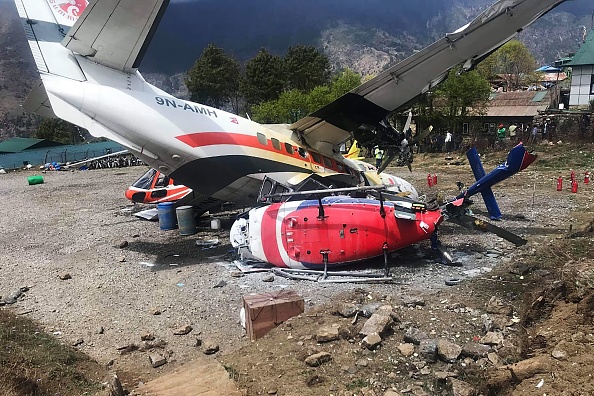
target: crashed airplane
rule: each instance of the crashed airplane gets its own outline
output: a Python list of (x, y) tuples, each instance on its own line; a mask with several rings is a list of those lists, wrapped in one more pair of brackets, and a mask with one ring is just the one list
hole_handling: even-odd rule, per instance
[[(291, 125), (262, 125), (228, 112), (177, 98), (147, 83), (137, 69), (168, 4), (168, 0), (96, 0), (89, 3), (85, 0), (60, 4), (53, 0), (15, 0), (41, 79), (24, 103), (25, 110), (63, 119), (88, 130), (94, 136), (107, 138), (123, 145), (149, 165), (191, 189), (204, 205), (200, 210), (225, 202), (253, 205), (258, 196), (334, 188), (348, 188), (363, 185), (380, 187), (385, 182), (373, 171), (361, 171), (357, 163), (342, 156), (338, 149), (344, 141), (355, 138), (364, 147), (382, 146), (387, 152), (379, 172), (395, 159), (398, 165), (411, 167), (412, 154), (404, 134), (394, 129), (387, 121), (388, 115), (441, 82), (452, 67), (459, 65), (468, 70), (534, 21), (565, 0), (499, 0), (471, 22), (392, 67), (328, 105)], [(394, 176), (389, 193), (408, 195), (412, 203), (417, 198), (408, 183)], [(267, 187), (275, 188), (262, 195)]]

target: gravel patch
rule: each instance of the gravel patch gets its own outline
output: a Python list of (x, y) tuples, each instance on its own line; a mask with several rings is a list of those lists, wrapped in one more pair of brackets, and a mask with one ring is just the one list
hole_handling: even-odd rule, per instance
[[(196, 338), (209, 338), (218, 343), (223, 354), (236, 350), (249, 342), (238, 321), (242, 295), (290, 288), (305, 297), (306, 308), (332, 300), (341, 293), (361, 286), (352, 284), (325, 284), (274, 277), (273, 282), (264, 282), (269, 273), (256, 273), (237, 278), (231, 275), (233, 255), (227, 231), (231, 220), (228, 213), (223, 215), (223, 230), (212, 231), (209, 217), (199, 223), (200, 231), (192, 236), (180, 236), (177, 230), (161, 231), (157, 223), (139, 219), (130, 213), (140, 208), (125, 200), (124, 191), (146, 169), (138, 167), (122, 169), (45, 173), (45, 184), (27, 186), (28, 171), (0, 175), (0, 199), (3, 216), (0, 238), (0, 296), (7, 296), (24, 286), (29, 288), (10, 307), (18, 313), (24, 313), (69, 344), (79, 343), (78, 347), (101, 363), (132, 364), (152, 370), (149, 360), (132, 354), (122, 355), (117, 348), (123, 344), (141, 344), (141, 336), (147, 332), (165, 342), (169, 360), (186, 361), (202, 353), (196, 346)], [(391, 255), (390, 263), (396, 284), (363, 285), (366, 290), (384, 295), (430, 293), (446, 287), (445, 280), (487, 276), (493, 267), (504, 261), (515, 260), (517, 249), (495, 236), (467, 231), (455, 225), (445, 224), (440, 230), (442, 243), (448, 246), (461, 266), (446, 266), (436, 262), (430, 253), (428, 242)], [(530, 252), (564, 224), (569, 211), (576, 205), (570, 194), (555, 194), (552, 177), (535, 172), (525, 172), (504, 183), (495, 192), (505, 218), (497, 224), (530, 239), (529, 244), (519, 249)], [(438, 187), (450, 195), (455, 194), (455, 182), (461, 179), (468, 185), (472, 180), (466, 167), (453, 167), (445, 174), (440, 174)], [(416, 171), (405, 177), (418, 186), (421, 193), (431, 196), (436, 193), (426, 186), (426, 172)], [(217, 237), (221, 243), (213, 248), (198, 247), (196, 242)], [(175, 330), (188, 325), (193, 329), (186, 335), (174, 335)], [(484, 207), (477, 197), (475, 212), (480, 216)], [(383, 259), (370, 263), (380, 272)], [(62, 279), (67, 272), (71, 279)], [(404, 174), (399, 168), (393, 173)]]

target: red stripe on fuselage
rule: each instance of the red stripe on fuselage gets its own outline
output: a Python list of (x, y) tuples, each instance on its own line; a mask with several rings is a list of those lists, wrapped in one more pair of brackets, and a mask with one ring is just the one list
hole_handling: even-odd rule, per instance
[(261, 236), (262, 246), (267, 261), (272, 264), (278, 267), (287, 267), (287, 264), (283, 260), (279, 251), (279, 247), (278, 238), (282, 238), (282, 235), (277, 235), (276, 226), (278, 214), (281, 204), (273, 204), (268, 207), (263, 214), (261, 222)]

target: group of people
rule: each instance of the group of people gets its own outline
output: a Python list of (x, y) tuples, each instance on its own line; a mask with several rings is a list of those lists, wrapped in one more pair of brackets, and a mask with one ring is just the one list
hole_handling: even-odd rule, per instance
[(546, 118), (541, 124), (537, 122), (531, 125), (527, 124), (523, 124), (520, 126), (513, 122), (506, 128), (503, 124), (499, 124), (496, 133), (498, 143), (500, 144), (508, 138), (514, 145), (520, 141), (524, 141), (530, 143), (535, 143), (539, 140), (546, 141), (551, 139), (551, 136), (554, 132), (554, 124), (550, 118)]

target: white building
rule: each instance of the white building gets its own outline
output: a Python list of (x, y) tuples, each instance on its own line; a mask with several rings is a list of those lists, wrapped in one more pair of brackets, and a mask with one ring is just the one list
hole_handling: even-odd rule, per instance
[(566, 65), (572, 68), (572, 74), (569, 104), (570, 108), (588, 108), (591, 101), (594, 101), (594, 30), (592, 30), (586, 38), (581, 46), (571, 61)]

